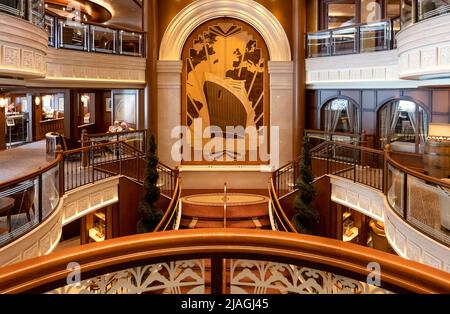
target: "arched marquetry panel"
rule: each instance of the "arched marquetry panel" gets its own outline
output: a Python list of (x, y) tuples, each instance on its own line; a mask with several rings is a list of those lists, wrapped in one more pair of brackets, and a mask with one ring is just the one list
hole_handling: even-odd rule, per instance
[[(269, 112), (269, 80), (268, 69), (269, 53), (265, 41), (257, 31), (247, 24), (239, 20), (231, 18), (220, 18), (206, 22), (195, 30), (189, 37), (183, 49), (182, 58), (183, 62), (182, 85), (182, 124), (190, 129), (192, 135), (202, 132), (204, 136), (202, 145), (208, 145), (212, 138), (218, 141), (223, 140), (223, 147), (214, 147), (209, 157), (203, 154), (202, 160), (183, 161), (185, 164), (226, 163), (261, 163), (259, 153), (257, 160), (250, 160), (249, 147), (249, 136), (239, 133), (227, 134), (227, 127), (242, 128), (254, 127), (258, 129), (270, 125)], [(234, 141), (234, 147), (245, 144), (247, 152), (245, 156), (229, 149), (231, 145), (225, 144)], [(224, 135), (220, 139), (204, 131), (209, 127), (216, 127), (222, 131)], [(195, 122), (201, 121), (201, 127), (194, 128)], [(193, 151), (194, 143), (194, 137), (191, 141)]]

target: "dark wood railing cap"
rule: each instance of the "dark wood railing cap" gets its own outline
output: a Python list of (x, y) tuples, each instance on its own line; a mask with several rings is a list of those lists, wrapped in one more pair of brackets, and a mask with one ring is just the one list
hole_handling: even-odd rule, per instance
[(0, 269), (0, 293), (43, 292), (63, 285), (71, 270), (67, 270), (67, 266), (70, 262), (77, 261), (81, 267), (80, 271), (93, 277), (125, 269), (130, 266), (148, 265), (156, 262), (217, 257), (269, 261), (309, 267), (342, 275), (364, 281), (369, 274), (368, 265), (374, 262), (381, 266), (382, 287), (395, 292), (432, 293), (450, 293), (450, 274), (425, 265), (410, 261), (397, 256), (357, 245), (331, 239), (282, 232), (234, 229), (194, 229), (146, 234), (121, 238), (69, 249), (47, 256), (36, 258)]

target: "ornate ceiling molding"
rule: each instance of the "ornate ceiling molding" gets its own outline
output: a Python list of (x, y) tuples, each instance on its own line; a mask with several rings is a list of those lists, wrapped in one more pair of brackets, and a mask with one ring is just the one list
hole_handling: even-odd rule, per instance
[(198, 27), (206, 21), (222, 17), (228, 17), (238, 19), (254, 27), (261, 35), (264, 39), (268, 47), (271, 61), (292, 61), (289, 41), (285, 32), (282, 26), (273, 14), (266, 8), (260, 4), (252, 0), (197, 0), (183, 9), (171, 22), (164, 35), (161, 44), (159, 59), (164, 61), (175, 60), (180, 60), (184, 44), (191, 33)]

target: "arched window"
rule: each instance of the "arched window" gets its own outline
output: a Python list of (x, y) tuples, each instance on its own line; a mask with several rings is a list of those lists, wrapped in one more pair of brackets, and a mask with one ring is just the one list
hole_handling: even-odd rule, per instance
[(387, 144), (391, 144), (392, 150), (405, 152), (422, 153), (428, 134), (428, 128), (430, 119), (429, 116), (425, 110), (414, 102), (406, 100), (393, 100), (384, 105), (379, 112), (379, 131), (381, 146), (383, 147)]
[(328, 132), (360, 133), (360, 113), (358, 107), (350, 102), (349, 100), (342, 98), (337, 98), (327, 102), (323, 107), (322, 113), (323, 129)]

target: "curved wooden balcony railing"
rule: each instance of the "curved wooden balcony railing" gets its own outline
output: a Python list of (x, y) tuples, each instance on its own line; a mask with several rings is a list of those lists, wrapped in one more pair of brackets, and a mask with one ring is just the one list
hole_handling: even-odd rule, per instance
[[(392, 209), (408, 223), (420, 232), (445, 245), (450, 246), (450, 221), (447, 220), (450, 201), (450, 184), (443, 180), (431, 177), (402, 165), (392, 158), (389, 144), (384, 151), (344, 143), (330, 142), (324, 142), (311, 150), (313, 176), (317, 178), (327, 175), (335, 175), (370, 187), (384, 193)], [(297, 191), (295, 183), (300, 171), (300, 158), (282, 167), (273, 174), (270, 194), (279, 199)], [(280, 205), (277, 210), (283, 211)], [(289, 220), (288, 216), (283, 220)]]
[[(242, 292), (291, 293), (337, 293), (341, 292), (366, 293), (375, 292), (380, 293), (388, 291), (396, 293), (450, 293), (450, 274), (376, 250), (334, 240), (302, 235), (269, 231), (232, 229), (197, 229), (156, 233), (151, 236), (145, 235), (132, 236), (89, 245), (34, 259), (0, 269), (0, 293), (178, 293), (206, 293), (210, 291), (214, 294)], [(379, 265), (379, 288), (367, 285), (367, 278), (374, 274), (371, 265)], [(69, 285), (74, 270), (80, 274), (82, 280)], [(74, 260), (79, 264), (72, 269)], [(251, 276), (241, 276), (250, 272)], [(259, 278), (252, 281), (253, 276)]]
[[(59, 169), (63, 159), (62, 152), (58, 152), (55, 160), (48, 165), (34, 172), (0, 184), (0, 217), (6, 217), (7, 229), (0, 228), (0, 247), (5, 246), (27, 233), (31, 232), (40, 224), (44, 222), (58, 206), (60, 201), (59, 182)], [(15, 218), (26, 215), (26, 221), (23, 217), (18, 223)]]
[[(7, 229), (0, 228), (0, 248), (15, 241), (31, 231), (45, 221), (59, 206), (59, 201), (63, 195), (75, 189), (83, 187), (114, 176), (126, 176), (143, 184), (145, 177), (146, 155), (136, 147), (132, 146), (125, 140), (121, 140), (88, 146), (73, 150), (63, 152), (60, 147), (57, 152), (56, 159), (47, 166), (31, 174), (0, 184), (0, 217), (7, 217)], [(178, 176), (178, 171), (172, 169), (160, 163), (157, 167), (160, 177), (158, 184), (162, 195), (168, 199), (173, 200), (166, 214), (172, 214), (176, 207), (180, 194), (180, 186)]]

